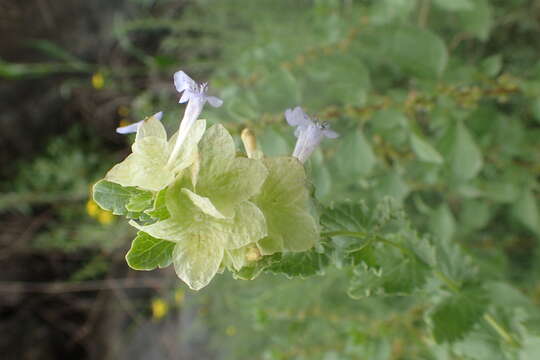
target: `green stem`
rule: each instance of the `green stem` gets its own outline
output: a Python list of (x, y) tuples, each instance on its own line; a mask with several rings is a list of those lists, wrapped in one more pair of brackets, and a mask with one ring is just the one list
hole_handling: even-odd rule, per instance
[[(519, 347), (520, 345), (516, 339), (491, 315), (486, 312), (483, 317), (486, 322), (497, 332), (502, 339), (512, 346)], [(438, 270), (432, 269), (434, 275), (446, 285), (452, 292), (456, 294), (460, 292), (460, 285), (440, 271)], [(320, 235), (324, 237), (342, 236), (355, 237), (353, 238), (365, 239), (370, 238), (368, 234), (360, 232), (344, 231), (335, 231), (323, 233)], [(400, 249), (402, 252), (410, 254), (413, 253), (408, 249), (398, 244), (378, 236), (375, 237), (370, 239), (381, 242)]]
[(443, 273), (437, 270), (434, 270), (434, 273), (437, 278), (447, 285), (450, 290), (455, 293), (459, 293), (460, 292), (460, 288), (458, 283), (448, 277)]
[(515, 347), (519, 347), (520, 345), (516, 339), (501, 325), (499, 324), (495, 318), (491, 315), (487, 313), (485, 313), (483, 317), (484, 319), (507, 343)]

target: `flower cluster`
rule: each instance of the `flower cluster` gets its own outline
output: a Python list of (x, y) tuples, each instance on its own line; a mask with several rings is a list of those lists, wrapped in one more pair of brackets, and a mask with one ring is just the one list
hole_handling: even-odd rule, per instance
[(131, 267), (146, 270), (173, 264), (177, 275), (191, 288), (197, 290), (207, 285), (215, 274), (226, 269), (235, 272), (266, 255), (278, 253), (307, 251), (319, 241), (319, 228), (317, 218), (313, 213), (303, 164), (324, 137), (338, 137), (328, 126), (313, 121), (298, 107), (285, 113), (288, 123), (296, 128), (297, 143), (292, 157), (265, 157), (257, 147), (253, 134), (247, 130), (241, 133), (247, 155), (237, 155), (234, 139), (220, 123), (206, 129), (206, 120), (197, 120), (206, 102), (218, 108), (222, 103), (219, 98), (207, 95), (208, 85), (197, 83), (180, 70), (174, 76), (175, 88), (182, 94), (179, 103), (188, 102), (178, 132), (169, 138), (161, 122), (162, 112), (134, 124), (116, 130), (120, 133), (136, 132), (131, 154), (123, 161), (112, 168), (94, 188), (94, 198), (101, 207), (131, 218), (130, 224), (138, 229), (139, 233), (126, 257)]

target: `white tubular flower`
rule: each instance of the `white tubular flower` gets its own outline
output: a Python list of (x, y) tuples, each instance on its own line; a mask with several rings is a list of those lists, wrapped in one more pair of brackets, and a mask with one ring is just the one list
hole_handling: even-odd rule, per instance
[[(119, 134), (126, 134), (135, 133), (137, 132), (139, 128), (146, 119), (144, 119), (135, 123), (125, 126), (116, 128), (116, 132)], [(161, 121), (163, 114), (163, 112), (158, 112), (151, 117), (153, 117), (160, 121)]]
[(223, 103), (222, 99), (212, 96), (207, 96), (208, 84), (204, 83), (198, 84), (182, 71), (179, 71), (174, 74), (174, 83), (177, 91), (182, 94), (179, 103), (187, 103), (186, 109), (178, 131), (178, 136), (173, 150), (168, 161), (168, 165), (173, 163), (175, 158), (177, 157), (183, 143), (192, 126), (198, 118), (206, 102), (207, 102), (214, 107), (220, 107)]
[(296, 127), (295, 135), (298, 139), (292, 156), (297, 158), (300, 162), (305, 163), (305, 162), (320, 143), (324, 137), (331, 138), (337, 138), (339, 134), (329, 129), (328, 123), (314, 121), (303, 111), (301, 107), (296, 107), (293, 109), (287, 109), (285, 112), (285, 117), (289, 125)]

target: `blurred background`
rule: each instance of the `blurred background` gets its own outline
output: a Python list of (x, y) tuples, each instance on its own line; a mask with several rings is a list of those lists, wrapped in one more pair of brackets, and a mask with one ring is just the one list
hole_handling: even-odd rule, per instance
[(244, 126), (252, 128), (267, 155), (291, 154), (295, 140), (282, 115), (286, 108), (301, 105), (342, 134), (338, 140), (326, 141), (307, 164), (319, 199), (325, 204), (345, 199), (379, 200), (388, 195), (401, 202), (419, 230), (460, 243), (475, 260), (482, 278), (492, 283), (496, 304), (511, 328), (526, 324), (540, 333), (540, 317), (531, 317), (531, 308), (540, 305), (539, 199), (540, 140), (540, 0), (105, 0), (83, 1), (52, 0), (0, 1), (0, 355), (7, 359), (504, 359), (492, 332), (480, 330), (479, 335), (448, 348), (434, 343), (422, 318), (427, 304), (418, 296), (349, 299), (342, 269), (304, 280), (267, 275), (250, 282), (233, 280), (229, 274), (217, 276), (208, 288), (194, 294), (168, 269), (145, 273), (129, 270), (123, 258), (135, 233), (124, 220), (100, 209), (89, 197), (90, 186), (129, 153), (132, 138), (116, 134), (114, 129), (162, 110), (167, 128), (176, 129), (183, 109), (172, 83), (172, 74), (180, 68), (197, 80), (210, 80), (211, 91), (226, 101), (221, 109), (205, 108), (203, 115), (211, 122), (222, 122), (236, 137)]

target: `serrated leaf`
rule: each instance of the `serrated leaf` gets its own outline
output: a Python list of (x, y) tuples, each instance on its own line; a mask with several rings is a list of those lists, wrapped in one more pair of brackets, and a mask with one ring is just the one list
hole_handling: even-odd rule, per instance
[(259, 276), (263, 271), (273, 264), (277, 263), (280, 260), (281, 256), (280, 254), (273, 254), (275, 255), (264, 256), (260, 259), (249, 264), (243, 267), (238, 271), (233, 273), (234, 278), (244, 280), (252, 280)]
[(347, 201), (324, 209), (321, 218), (321, 225), (328, 231), (351, 231), (362, 232), (369, 228), (373, 224), (372, 217), (366, 204), (362, 202), (357, 202)]
[(290, 278), (295, 277), (307, 277), (315, 275), (322, 275), (326, 266), (329, 264), (329, 257), (331, 254), (331, 248), (327, 245), (322, 252), (314, 249), (298, 253), (288, 253), (282, 254), (279, 260), (275, 264), (271, 265), (267, 268), (267, 271), (277, 274), (282, 274)]
[(481, 318), (487, 308), (488, 302), (487, 294), (482, 288), (476, 287), (472, 287), (467, 289), (461, 289), (459, 293), (450, 295), (443, 299), (433, 310), (430, 315), (433, 327), (433, 334), (437, 343), (448, 342), (453, 342), (463, 338)]
[(136, 270), (152, 270), (156, 268), (163, 268), (169, 266), (172, 261), (172, 256), (175, 243), (173, 242), (155, 238), (144, 232), (138, 232), (137, 236), (133, 241), (130, 249), (126, 255), (126, 261), (130, 267)]
[(423, 286), (429, 273), (427, 266), (423, 263), (413, 254), (409, 253), (405, 253), (389, 246), (380, 246), (376, 248), (375, 255), (377, 261), (378, 267), (370, 267), (364, 263), (354, 269), (354, 274), (350, 282), (348, 293), (352, 298), (360, 298), (375, 295), (406, 295), (410, 294)]
[(439, 152), (430, 144), (425, 140), (413, 133), (410, 138), (411, 140), (411, 145), (415, 153), (421, 161), (423, 161), (437, 164), (441, 164), (443, 161), (443, 159)]
[(473, 265), (470, 257), (466, 255), (459, 245), (449, 238), (436, 238), (434, 244), (436, 249), (437, 267), (444, 275), (455, 282), (460, 283), (472, 278), (476, 274), (476, 269)]

